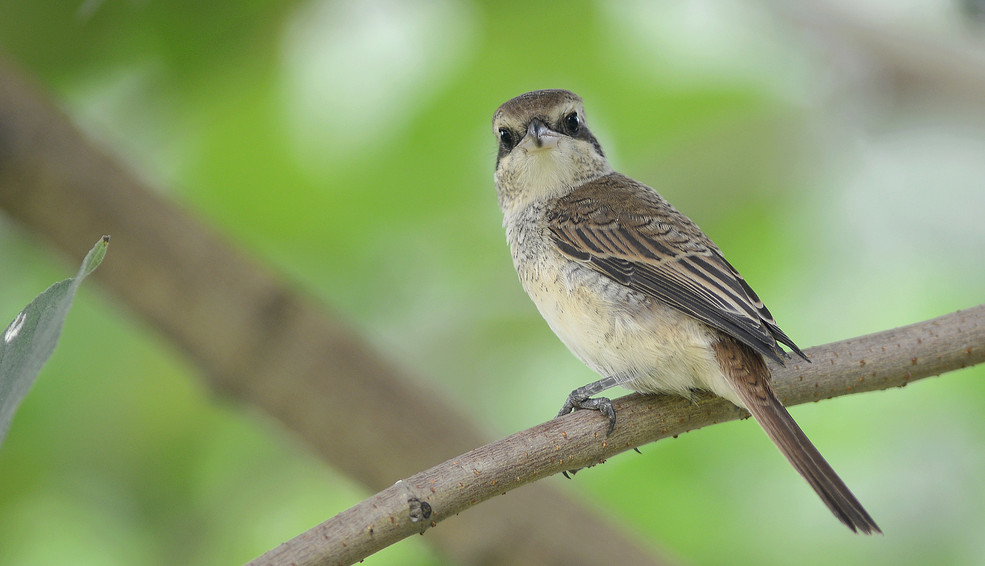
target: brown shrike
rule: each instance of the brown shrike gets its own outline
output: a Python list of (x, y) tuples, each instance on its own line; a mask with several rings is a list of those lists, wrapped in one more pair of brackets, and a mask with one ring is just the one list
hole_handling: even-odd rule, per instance
[(777, 342), (808, 359), (780, 328), (760, 299), (704, 232), (651, 188), (613, 170), (586, 124), (582, 99), (566, 90), (541, 90), (523, 94), (501, 105), (493, 116), (493, 130), (499, 142), (495, 181), (510, 249), (521, 284), (555, 333), (579, 359), (602, 376), (601, 380), (576, 389), (568, 397), (558, 416), (579, 408), (598, 409), (609, 418), (609, 432), (616, 423), (610, 399), (590, 396), (618, 385), (643, 393), (670, 393), (688, 396), (693, 389), (706, 390), (748, 410), (797, 471), (805, 478), (836, 517), (853, 530), (868, 534), (881, 530), (795, 422), (774, 394), (764, 356), (782, 364), (788, 356)]

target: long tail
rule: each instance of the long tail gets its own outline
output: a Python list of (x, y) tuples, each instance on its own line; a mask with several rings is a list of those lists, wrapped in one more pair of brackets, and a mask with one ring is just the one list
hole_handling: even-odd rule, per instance
[(791, 464), (807, 481), (834, 515), (853, 531), (867, 534), (882, 533), (878, 526), (796, 423), (775, 395), (770, 384), (770, 374), (761, 355), (749, 347), (730, 338), (724, 338), (715, 345), (716, 356), (731, 386), (748, 410)]

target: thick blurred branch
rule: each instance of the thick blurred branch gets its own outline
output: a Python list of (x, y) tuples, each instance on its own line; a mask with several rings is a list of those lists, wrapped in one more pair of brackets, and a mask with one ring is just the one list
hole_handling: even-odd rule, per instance
[[(478, 429), (428, 388), (383, 359), (315, 301), (285, 284), (179, 207), (151, 191), (121, 164), (92, 146), (42, 92), (0, 59), (0, 208), (72, 257), (79, 257), (102, 233), (113, 236), (113, 255), (94, 276), (101, 284), (184, 352), (216, 390), (262, 408), (302, 436), (324, 459), (375, 492), (412, 473), (488, 441)], [(654, 557), (614, 528), (599, 521), (594, 513), (540, 484), (527, 490), (523, 497), (501, 498), (467, 521), (455, 521), (428, 538), (447, 556), (463, 564), (654, 564)], [(585, 540), (606, 540), (606, 545), (583, 545)]]
[[(795, 25), (811, 31), (839, 55), (849, 54), (855, 63), (865, 61), (868, 80), (875, 78), (888, 84), (899, 94), (921, 94), (925, 99), (947, 107), (957, 104), (970, 108), (980, 109), (985, 101), (985, 44), (979, 34), (950, 34), (935, 36), (924, 30), (908, 28), (878, 17), (877, 13), (855, 4), (835, 2), (814, 2), (797, 4), (777, 3), (777, 13), (785, 16)], [(859, 95), (857, 85), (849, 94), (855, 97)], [(835, 57), (832, 65), (845, 64)], [(884, 105), (886, 96), (879, 99)]]
[[(590, 466), (636, 446), (714, 424), (747, 417), (748, 413), (723, 399), (700, 394), (694, 402), (678, 396), (649, 396), (634, 394), (613, 401), (617, 408), (617, 428), (606, 437), (607, 420), (597, 411), (578, 411), (466, 453), (397, 483), (251, 562), (252, 566), (338, 564), (352, 564), (391, 544), (498, 495), (564, 470)], [(985, 304), (921, 323), (806, 350), (813, 363), (792, 362), (786, 367), (772, 366), (777, 393), (788, 406), (853, 393), (904, 386), (910, 381), (985, 362)], [(817, 513), (826, 513), (819, 503)]]

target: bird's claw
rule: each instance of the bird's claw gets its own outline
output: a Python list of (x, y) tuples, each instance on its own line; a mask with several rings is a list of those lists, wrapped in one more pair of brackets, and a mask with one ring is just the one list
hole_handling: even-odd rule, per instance
[(610, 399), (605, 397), (587, 398), (580, 398), (572, 394), (567, 399), (557, 416), (560, 417), (569, 413), (576, 409), (581, 409), (598, 410), (609, 419), (609, 424), (606, 435), (610, 435), (614, 428), (616, 420), (616, 416), (614, 408)]

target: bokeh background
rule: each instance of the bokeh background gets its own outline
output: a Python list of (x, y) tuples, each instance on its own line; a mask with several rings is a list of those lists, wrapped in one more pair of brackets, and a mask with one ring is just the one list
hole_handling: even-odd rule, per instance
[[(156, 187), (332, 308), (384, 353), (445, 393), (497, 437), (551, 418), (570, 389), (595, 379), (552, 335), (520, 288), (509, 260), (492, 180), (496, 147), (489, 123), (494, 108), (512, 96), (537, 88), (569, 88), (584, 97), (590, 124), (617, 169), (655, 187), (706, 230), (765, 300), (787, 333), (805, 347), (902, 325), (978, 304), (985, 294), (985, 29), (972, 2), (824, 2), (796, 9), (742, 0), (675, 2), (472, 2), (409, 0), (253, 2), (1, 0), (0, 49), (40, 83), (86, 133)], [(371, 494), (332, 470), (276, 422), (253, 409), (215, 396), (173, 346), (90, 282), (76, 299), (58, 349), (23, 404), (0, 451), (0, 564), (225, 564), (245, 562)], [(980, 367), (896, 389), (794, 408), (793, 414), (879, 522), (885, 537), (850, 537), (750, 421), (716, 426), (613, 459), (570, 480), (547, 478), (654, 548), (690, 564), (978, 564), (985, 560), (985, 387)], [(46, 240), (0, 214), (0, 318), (4, 324), (48, 284), (72, 275), (81, 259), (58, 256)], [(424, 536), (404, 541), (366, 560), (371, 564), (443, 564)]]

